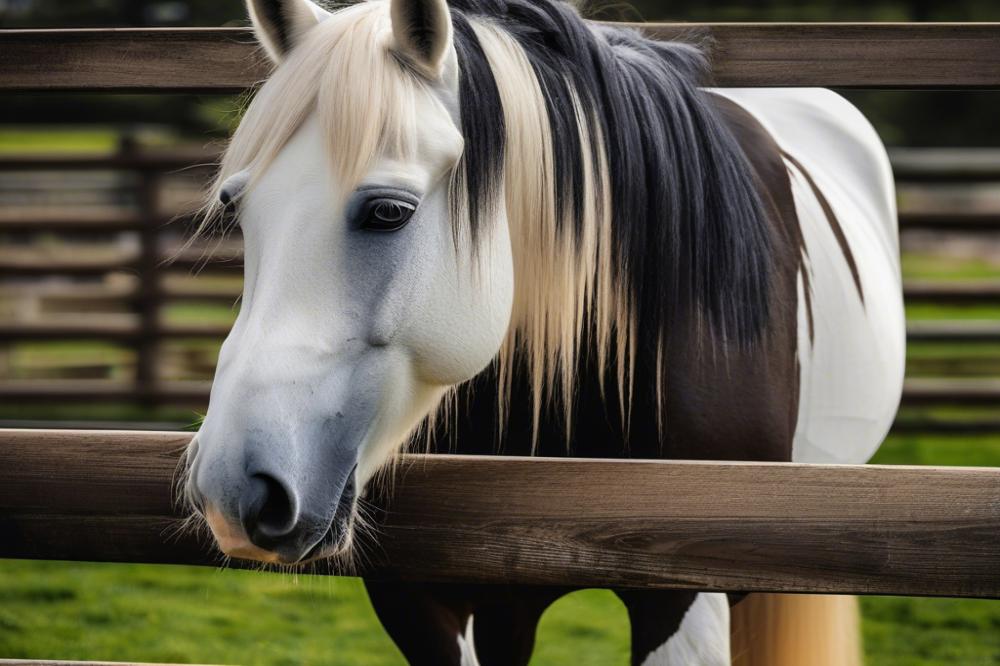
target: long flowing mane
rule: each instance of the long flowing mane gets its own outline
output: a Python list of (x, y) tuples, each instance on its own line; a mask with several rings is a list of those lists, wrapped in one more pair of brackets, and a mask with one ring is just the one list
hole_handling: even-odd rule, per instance
[[(451, 177), (450, 196), (456, 240), (476, 244), (497, 211), (505, 210), (509, 222), (515, 266), (515, 292), (511, 325), (497, 362), (502, 412), (515, 372), (527, 372), (536, 429), (545, 406), (561, 408), (569, 436), (575, 387), (584, 360), (601, 369), (599, 383), (612, 377), (624, 424), (635, 390), (653, 391), (655, 404), (662, 404), (664, 351), (672, 323), (695, 324), (707, 346), (748, 347), (758, 340), (767, 327), (770, 241), (765, 210), (748, 159), (703, 90), (708, 60), (695, 45), (650, 41), (633, 30), (587, 23), (570, 4), (557, 0), (452, 0), (450, 5), (459, 70), (460, 121), (466, 148)], [(335, 174), (348, 186), (362, 178), (373, 157), (386, 152), (405, 156), (416, 151), (414, 97), (427, 83), (392, 54), (388, 3), (372, 0), (336, 12), (316, 28), (256, 94), (223, 160), (216, 185), (241, 170), (261, 173), (311, 112), (318, 111), (335, 154)], [(651, 386), (633, 386), (637, 363), (653, 364)], [(221, 212), (214, 196), (207, 203), (206, 221)]]
[[(650, 41), (634, 30), (601, 26), (584, 21), (570, 4), (556, 0), (451, 0), (461, 78), (460, 94), (462, 129), (466, 142), (460, 179), (473, 239), (494, 197), (503, 192), (514, 245), (516, 292), (510, 333), (499, 361), (500, 382), (509, 386), (513, 365), (522, 361), (530, 377), (536, 426), (544, 403), (561, 400), (568, 430), (580, 351), (594, 351), (598, 368), (613, 368), (624, 422), (632, 390), (653, 390), (661, 404), (665, 339), (671, 323), (686, 319), (721, 345), (752, 345), (767, 324), (770, 244), (766, 216), (748, 159), (702, 89), (708, 68), (705, 55), (693, 45)], [(636, 358), (656, 364), (654, 387), (632, 387)]]

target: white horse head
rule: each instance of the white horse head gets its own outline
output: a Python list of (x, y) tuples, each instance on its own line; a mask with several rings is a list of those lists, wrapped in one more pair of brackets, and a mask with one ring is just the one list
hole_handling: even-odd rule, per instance
[(222, 550), (236, 557), (292, 563), (342, 551), (349, 545), (358, 493), (451, 387), (478, 374), (495, 357), (509, 326), (513, 290), (510, 240), (501, 206), (497, 206), (474, 245), (453, 218), (463, 213), (448, 196), (464, 146), (458, 122), (458, 72), (448, 9), (442, 0), (377, 0), (329, 14), (307, 0), (249, 1), (257, 35), (277, 67), (252, 103), (225, 157), (216, 190), (220, 206), (235, 207), (245, 242), (245, 283), (240, 314), (221, 351), (208, 411), (191, 453), (189, 493), (204, 514)]
[[(569, 3), (491, 3), (463, 0), (372, 0), (329, 14), (305, 0), (254, 0), (249, 4), (259, 38), (278, 65), (249, 108), (223, 160), (214, 207), (235, 206), (245, 239), (245, 289), (240, 316), (222, 349), (208, 415), (192, 449), (189, 490), (226, 553), (287, 563), (347, 550), (357, 496), (451, 388), (475, 376), (496, 358), (499, 425), (514, 409), (532, 424), (535, 444), (541, 424), (564, 423), (567, 441), (573, 426), (572, 399), (585, 382), (605, 402), (618, 405), (616, 420), (628, 432), (631, 405), (639, 394), (653, 433), (662, 436), (667, 328), (685, 317), (735, 348), (746, 349), (760, 335), (768, 317), (769, 226), (747, 159), (697, 83), (707, 60), (690, 45), (649, 42), (632, 31), (617, 31), (583, 22)], [(506, 399), (518, 385), (517, 406)]]

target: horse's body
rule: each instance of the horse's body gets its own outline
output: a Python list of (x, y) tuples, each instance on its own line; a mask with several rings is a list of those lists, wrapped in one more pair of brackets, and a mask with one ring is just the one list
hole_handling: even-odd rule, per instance
[[(349, 550), (357, 494), (455, 384), (466, 382), (428, 440), (431, 450), (480, 453), (861, 463), (876, 449), (892, 421), (902, 387), (904, 332), (892, 177), (884, 151), (871, 125), (843, 99), (825, 90), (704, 90), (696, 87), (703, 58), (691, 47), (650, 42), (631, 32), (587, 25), (569, 7), (549, 1), (451, 0), (401, 0), (357, 6), (330, 16), (303, 0), (250, 3), (259, 35), (281, 66), (249, 112), (219, 176), (223, 204), (239, 199), (247, 248), (247, 287), (239, 319), (222, 353), (211, 407), (193, 456), (191, 492), (224, 549), (237, 556), (292, 562)], [(539, 616), (565, 589), (368, 583), (375, 610), (409, 661), (415, 664), (522, 664), (529, 659)], [(634, 664), (727, 664), (730, 659), (730, 598), (722, 594), (617, 590), (630, 613)], [(850, 641), (851, 607), (829, 600), (785, 602), (739, 602), (733, 651), (746, 663), (845, 664), (852, 659)], [(797, 620), (798, 649), (777, 637)], [(320, 88), (316, 104), (294, 104), (309, 86)], [(315, 148), (334, 139), (332, 166)], [(390, 13), (392, 37), (381, 50)]]
[[(502, 430), (496, 422), (496, 380), (482, 376), (456, 411), (459, 417), (435, 437), (435, 451), (480, 454), (699, 459), (865, 463), (881, 442), (895, 414), (902, 383), (905, 330), (901, 307), (894, 191), (890, 168), (880, 141), (866, 120), (843, 98), (827, 90), (713, 90), (739, 107), (723, 105), (747, 148), (756, 150), (759, 162), (782, 163), (790, 175), (795, 217), (785, 222), (802, 230), (812, 299), (803, 298), (804, 285), (798, 282), (798, 297), (787, 295), (798, 308), (786, 313), (799, 349), (793, 358), (787, 355), (790, 333), (777, 332), (775, 345), (718, 364), (692, 352), (689, 334), (682, 334), (667, 356), (682, 362), (667, 369), (667, 429), (663, 440), (658, 439), (653, 406), (634, 407), (627, 440), (596, 381), (581, 382), (570, 447), (566, 447), (563, 422), (556, 418), (544, 420), (536, 451), (532, 449), (531, 403), (526, 382), (517, 389), (500, 438), (485, 436)], [(413, 663), (470, 663), (466, 629), (472, 616), (482, 665), (527, 663), (540, 613), (569, 589), (368, 584), (377, 613)], [(723, 595), (676, 592), (615, 590), (628, 609), (633, 629), (634, 664), (723, 664), (729, 659), (729, 619)], [(781, 598), (794, 608), (758, 612), (802, 613), (797, 630), (820, 641), (815, 623), (838, 621), (798, 599)], [(850, 631), (831, 626), (839, 646), (808, 657), (810, 664), (840, 664), (851, 658)], [(835, 613), (853, 612), (840, 600), (822, 599)], [(743, 663), (783, 664), (772, 656), (759, 661), (745, 654)], [(814, 183), (835, 217), (831, 221), (810, 182)], [(693, 619), (687, 637), (681, 624), (689, 612)], [(767, 147), (763, 129), (777, 145)], [(781, 179), (767, 185), (781, 190)], [(424, 614), (403, 610), (424, 607)]]

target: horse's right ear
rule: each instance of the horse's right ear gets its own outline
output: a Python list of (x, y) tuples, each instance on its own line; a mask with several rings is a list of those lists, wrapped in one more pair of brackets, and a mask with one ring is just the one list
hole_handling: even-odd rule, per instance
[(426, 77), (433, 80), (442, 76), (449, 54), (453, 57), (451, 17), (446, 0), (390, 0), (390, 13), (396, 53), (401, 56)]
[(246, 0), (247, 8), (258, 39), (274, 62), (280, 62), (284, 57), (304, 36), (311, 29), (330, 14), (309, 0)]

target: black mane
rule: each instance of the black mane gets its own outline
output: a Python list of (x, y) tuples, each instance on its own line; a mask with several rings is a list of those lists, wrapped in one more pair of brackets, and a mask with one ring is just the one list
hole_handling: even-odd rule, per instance
[[(702, 50), (688, 44), (653, 41), (630, 29), (603, 26), (584, 21), (572, 6), (559, 0), (450, 0), (460, 70), (461, 117), (466, 144), (462, 177), (466, 180), (472, 239), (486, 217), (475, 212), (501, 190), (505, 132), (499, 92), (469, 20), (486, 20), (510, 34), (526, 53), (543, 90), (553, 138), (558, 219), (579, 220), (583, 205), (584, 159), (597, 160), (603, 150), (609, 176), (617, 276), (633, 293), (640, 350), (651, 350), (679, 316), (705, 323), (716, 339), (742, 346), (754, 343), (767, 327), (771, 244), (766, 213), (748, 159), (711, 102), (712, 95), (699, 88), (707, 81), (708, 61)], [(595, 123), (590, 135), (604, 138), (589, 157), (582, 155), (577, 121), (571, 100), (574, 93)]]

